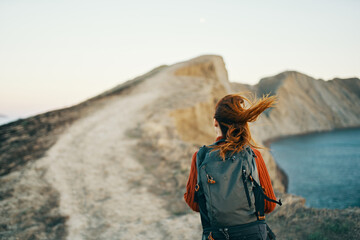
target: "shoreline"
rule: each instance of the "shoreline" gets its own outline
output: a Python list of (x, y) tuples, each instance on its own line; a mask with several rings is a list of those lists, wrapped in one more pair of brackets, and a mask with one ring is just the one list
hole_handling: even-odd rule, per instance
[(278, 141), (283, 140), (287, 138), (297, 137), (304, 136), (313, 135), (321, 133), (331, 132), (338, 131), (347, 130), (356, 129), (360, 128), (360, 125), (356, 126), (353, 126), (337, 128), (332, 129), (328, 130), (323, 130), (306, 132), (302, 133), (285, 135), (269, 138), (263, 141), (264, 146), (269, 149), (271, 149), (270, 146), (272, 143)]

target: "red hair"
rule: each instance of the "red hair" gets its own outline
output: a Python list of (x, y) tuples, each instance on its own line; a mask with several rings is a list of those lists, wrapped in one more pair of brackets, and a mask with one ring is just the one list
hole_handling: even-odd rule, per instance
[[(245, 145), (249, 145), (255, 148), (260, 148), (252, 139), (248, 123), (256, 121), (259, 115), (268, 108), (273, 107), (277, 100), (276, 96), (271, 96), (267, 95), (257, 100), (252, 101), (245, 97), (241, 96), (238, 94), (230, 94), (222, 98), (216, 105), (214, 117), (219, 123), (223, 135), (226, 139), (224, 144), (214, 145), (212, 151), (220, 150), (220, 155), (224, 160), (226, 152), (230, 151), (234, 153), (241, 151)], [(250, 105), (246, 109), (246, 101)]]

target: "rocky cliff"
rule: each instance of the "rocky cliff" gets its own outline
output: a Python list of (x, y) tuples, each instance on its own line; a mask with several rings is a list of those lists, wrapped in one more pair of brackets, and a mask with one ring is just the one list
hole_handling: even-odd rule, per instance
[[(282, 137), (292, 135), (331, 130), (340, 128), (360, 126), (360, 81), (358, 78), (344, 79), (335, 79), (327, 81), (315, 79), (295, 71), (287, 71), (272, 77), (261, 79), (259, 83), (253, 86), (250, 86), (237, 83), (233, 83), (233, 89), (240, 91), (250, 91), (258, 96), (266, 94), (276, 94), (279, 100), (276, 108), (268, 110), (252, 127), (253, 136), (260, 142), (264, 144), (272, 140)], [(262, 152), (267, 157), (270, 174), (275, 182), (275, 187), (281, 191), (285, 190), (281, 183), (277, 182), (276, 175), (281, 176), (282, 183), (286, 185), (286, 177), (273, 170), (277, 169), (267, 151)]]
[[(202, 56), (169, 66), (161, 66), (142, 76), (113, 88), (75, 106), (46, 113), (0, 126), (0, 239), (199, 239), (201, 229), (199, 216), (188, 209), (182, 198), (190, 166), (191, 157), (200, 145), (212, 143), (215, 136), (211, 123), (215, 104), (224, 94), (246, 90), (261, 95), (267, 93), (279, 95), (279, 106), (266, 112), (252, 128), (253, 136), (260, 142), (287, 135), (360, 125), (359, 99), (360, 79), (336, 79), (329, 81), (316, 80), (296, 72), (285, 72), (270, 78), (262, 79), (255, 87), (229, 82), (223, 58), (216, 56)], [(302, 239), (314, 236), (313, 230), (320, 228), (331, 229), (315, 233), (325, 237), (354, 236), (351, 231), (356, 230), (355, 236), (359, 236), (359, 209), (325, 211), (305, 208), (303, 199), (283, 193), (286, 183), (286, 177), (278, 168), (268, 152), (264, 151), (264, 156), (274, 185), (285, 200), (284, 206), (276, 210), (269, 219), (280, 238)], [(353, 219), (350, 231), (347, 224), (334, 232), (331, 224), (337, 224), (339, 219), (346, 223)], [(291, 228), (295, 221), (308, 229)], [(325, 215), (328, 221), (322, 220)]]

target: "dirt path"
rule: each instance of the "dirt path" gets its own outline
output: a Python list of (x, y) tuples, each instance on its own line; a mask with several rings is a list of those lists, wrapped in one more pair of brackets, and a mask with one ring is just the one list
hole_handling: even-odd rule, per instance
[[(193, 227), (199, 224), (199, 216), (193, 214), (175, 218), (164, 208), (165, 204), (161, 198), (147, 192), (147, 183), (155, 181), (154, 177), (146, 173), (142, 165), (130, 156), (128, 149), (137, 142), (126, 137), (126, 130), (135, 127), (138, 121), (142, 121), (139, 112), (145, 103), (151, 102), (154, 98), (154, 94), (145, 92), (124, 97), (120, 97), (92, 114), (77, 121), (62, 135), (54, 146), (47, 152), (46, 156), (36, 163), (38, 167), (47, 168), (46, 179), (61, 193), (60, 210), (62, 214), (69, 216), (68, 225), (68, 239), (74, 240), (79, 239), (193, 239), (199, 237), (198, 233)], [(134, 183), (139, 183), (135, 188)]]

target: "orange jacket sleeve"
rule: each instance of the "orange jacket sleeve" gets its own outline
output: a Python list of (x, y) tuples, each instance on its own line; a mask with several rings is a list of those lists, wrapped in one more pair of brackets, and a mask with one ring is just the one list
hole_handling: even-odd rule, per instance
[[(260, 185), (266, 190), (264, 191), (267, 196), (272, 199), (276, 199), (268, 172), (264, 161), (260, 152), (256, 149), (252, 149), (256, 155), (256, 159), (255, 157), (260, 183)], [(270, 202), (265, 200), (265, 213), (269, 213), (273, 211), (276, 207), (276, 203)]]
[(197, 176), (196, 161), (196, 157), (197, 153), (196, 151), (193, 155), (192, 160), (190, 172), (186, 187), (186, 192), (184, 195), (185, 202), (186, 202), (193, 211), (199, 212), (199, 207), (197, 202), (194, 202), (195, 191), (195, 187), (197, 183)]

